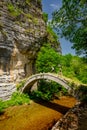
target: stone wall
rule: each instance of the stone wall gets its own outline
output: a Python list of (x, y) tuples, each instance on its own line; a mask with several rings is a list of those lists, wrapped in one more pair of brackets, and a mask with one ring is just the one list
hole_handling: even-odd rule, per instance
[(11, 81), (14, 81), (12, 79), (13, 77), (9, 75), (10, 76), (6, 75), (2, 75), (1, 77), (0, 75), (0, 98), (4, 100), (8, 100), (11, 96), (14, 91), (16, 91), (15, 83)]

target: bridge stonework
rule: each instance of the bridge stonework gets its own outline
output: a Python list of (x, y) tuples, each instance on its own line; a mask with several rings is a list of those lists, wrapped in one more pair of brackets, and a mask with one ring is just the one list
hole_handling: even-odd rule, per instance
[(52, 73), (38, 73), (40, 74), (31, 75), (33, 76), (29, 77), (26, 83), (22, 89), (21, 88), (21, 92), (28, 93), (31, 89), (32, 87), (35, 83), (36, 82), (41, 79), (45, 79), (54, 81), (59, 84), (66, 88), (69, 92), (71, 89), (67, 82), (68, 81), (66, 81), (62, 78), (59, 76)]

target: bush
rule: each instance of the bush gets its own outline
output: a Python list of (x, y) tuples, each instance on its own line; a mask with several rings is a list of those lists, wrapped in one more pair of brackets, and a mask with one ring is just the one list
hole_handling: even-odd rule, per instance
[(32, 92), (30, 97), (32, 98), (30, 99), (38, 99), (36, 100), (40, 99), (48, 101), (52, 100), (52, 94), (51, 96), (50, 92), (46, 93), (44, 93), (40, 91), (37, 90)]
[(59, 94), (60, 96), (60, 91), (62, 95), (63, 93), (63, 95), (67, 93), (67, 90), (65, 89), (60, 85), (52, 81), (51, 82), (49, 81), (42, 80), (39, 82), (38, 89), (37, 91), (33, 91), (31, 94), (32, 99), (33, 98), (37, 98), (49, 101), (54, 99), (56, 96), (58, 98)]
[(14, 92), (12, 95), (10, 100), (4, 101), (0, 100), (0, 114), (4, 112), (4, 109), (10, 107), (10, 106), (21, 105), (25, 103), (29, 104), (30, 103), (30, 99), (28, 95), (26, 94), (22, 94), (18, 92)]
[(30, 100), (28, 95), (23, 93), (16, 92), (15, 91), (12, 95), (11, 99), (7, 101), (6, 102), (8, 108), (10, 106), (21, 105), (25, 103), (29, 104)]

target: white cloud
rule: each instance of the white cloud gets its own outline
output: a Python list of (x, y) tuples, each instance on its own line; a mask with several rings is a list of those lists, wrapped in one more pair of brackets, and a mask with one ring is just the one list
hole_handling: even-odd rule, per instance
[(50, 8), (51, 7), (56, 10), (57, 8), (58, 10), (59, 6), (58, 4), (50, 4)]

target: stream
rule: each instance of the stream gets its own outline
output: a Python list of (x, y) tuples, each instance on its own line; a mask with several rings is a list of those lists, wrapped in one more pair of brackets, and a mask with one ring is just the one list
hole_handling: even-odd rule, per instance
[(55, 123), (71, 108), (75, 105), (77, 101), (76, 100), (75, 98), (67, 96), (64, 96), (60, 98), (50, 102), (40, 101), (32, 101), (31, 100), (30, 105), (24, 104), (25, 105), (11, 107), (7, 109), (6, 110), (4, 114), (0, 116), (0, 130), (50, 130)]

